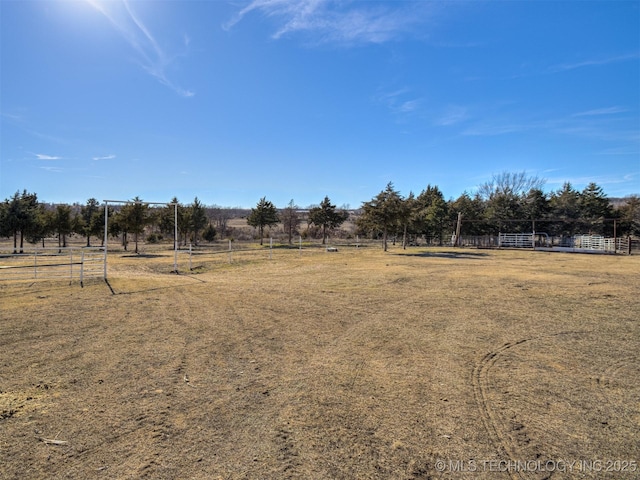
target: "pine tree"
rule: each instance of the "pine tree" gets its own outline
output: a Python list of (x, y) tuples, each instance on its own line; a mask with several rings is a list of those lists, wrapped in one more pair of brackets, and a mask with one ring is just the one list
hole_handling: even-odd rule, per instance
[(389, 182), (385, 189), (368, 202), (363, 203), (362, 208), (362, 214), (359, 218), (357, 223), (359, 228), (368, 232), (378, 232), (382, 233), (383, 241), (383, 250), (387, 252), (388, 246), (388, 235), (396, 233), (403, 224), (403, 220), (406, 216), (404, 202), (399, 192), (394, 189), (392, 182)]
[(613, 209), (602, 188), (595, 183), (592, 182), (581, 192), (579, 204), (580, 210), (580, 215), (590, 233), (595, 233), (602, 234), (609, 233), (605, 227), (604, 220), (613, 216)]
[(324, 199), (318, 207), (311, 208), (309, 212), (309, 222), (317, 226), (322, 228), (323, 236), (322, 244), (326, 244), (327, 233), (343, 224), (348, 219), (348, 212), (341, 210), (337, 210), (335, 205), (331, 204), (330, 198), (326, 195)]
[(191, 226), (193, 233), (194, 238), (194, 242), (197, 246), (198, 242), (198, 233), (203, 229), (204, 229), (209, 222), (209, 219), (207, 218), (206, 211), (204, 207), (196, 196), (190, 208), (190, 220)]
[(260, 237), (260, 245), (263, 245), (263, 238), (264, 228), (270, 226), (277, 224), (279, 220), (276, 207), (274, 206), (272, 202), (266, 200), (266, 197), (262, 197), (255, 208), (252, 208), (250, 213), (247, 218), (247, 224), (255, 228), (258, 228)]

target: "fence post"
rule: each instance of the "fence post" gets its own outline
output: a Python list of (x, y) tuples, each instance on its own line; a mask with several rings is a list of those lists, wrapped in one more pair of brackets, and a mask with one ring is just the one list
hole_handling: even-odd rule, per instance
[(270, 242), (269, 257), (270, 261), (272, 259), (272, 255), (273, 241), (272, 237), (270, 237)]
[(37, 257), (38, 247), (35, 247), (34, 252), (34, 279), (37, 279)]
[(228, 260), (231, 265), (232, 262), (232, 242), (230, 238), (229, 241), (229, 247)]
[(190, 242), (189, 247), (189, 271), (192, 271), (192, 245)]
[(84, 260), (85, 252), (86, 251), (82, 250), (81, 258), (80, 275), (80, 283), (83, 288), (84, 265)]

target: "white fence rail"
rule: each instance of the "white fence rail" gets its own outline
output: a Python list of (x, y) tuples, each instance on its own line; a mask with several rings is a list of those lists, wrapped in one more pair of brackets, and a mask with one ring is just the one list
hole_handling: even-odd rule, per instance
[(37, 247), (32, 250), (17, 254), (9, 253), (0, 253), (0, 281), (4, 281), (52, 279), (69, 279), (69, 281), (78, 280), (82, 283), (87, 278), (104, 278), (104, 265), (105, 251), (103, 247)]
[(515, 234), (503, 233), (499, 234), (498, 246), (506, 248), (532, 248), (535, 246), (533, 233)]
[(533, 248), (545, 250), (563, 251), (567, 251), (589, 253), (629, 253), (629, 238), (608, 238), (598, 235), (576, 235), (572, 237), (564, 237), (560, 239), (560, 243), (555, 243), (553, 238), (549, 238), (546, 233), (499, 233), (497, 246), (501, 248)]

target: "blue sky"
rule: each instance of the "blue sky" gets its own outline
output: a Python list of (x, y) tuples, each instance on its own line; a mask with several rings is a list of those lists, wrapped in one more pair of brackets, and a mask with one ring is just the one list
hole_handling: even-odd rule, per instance
[(175, 196), (185, 204), (197, 197), (206, 204), (253, 207), (263, 195), (282, 208), (292, 199), (301, 207), (319, 203), (327, 194), (335, 204), (359, 207), (392, 182), (402, 194), (419, 193), (429, 184), (439, 186), (447, 199), (473, 191), (495, 173), (523, 171), (546, 179), (546, 191), (558, 190), (566, 180), (580, 190), (593, 180), (611, 197), (640, 193), (640, 1), (377, 1), (269, 0), (243, 1), (0, 0), (1, 69), (0, 76), (0, 201), (25, 188), (46, 202), (86, 202), (88, 198), (168, 201)]

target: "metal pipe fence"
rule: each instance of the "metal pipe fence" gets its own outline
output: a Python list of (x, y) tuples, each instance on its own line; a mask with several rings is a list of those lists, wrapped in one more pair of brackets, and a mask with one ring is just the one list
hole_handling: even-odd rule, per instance
[(59, 279), (78, 280), (82, 283), (86, 278), (104, 278), (104, 247), (34, 247), (30, 250), (25, 250), (21, 253), (0, 252), (0, 281)]

